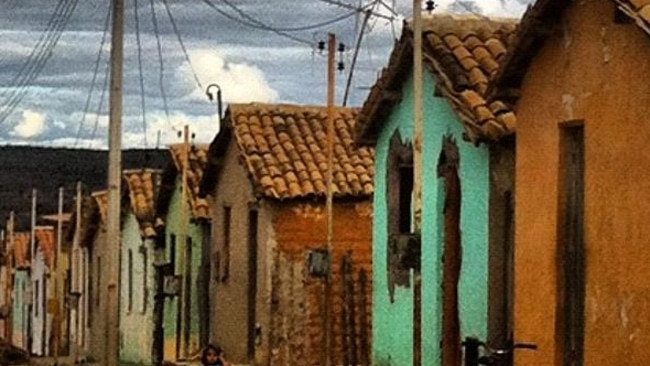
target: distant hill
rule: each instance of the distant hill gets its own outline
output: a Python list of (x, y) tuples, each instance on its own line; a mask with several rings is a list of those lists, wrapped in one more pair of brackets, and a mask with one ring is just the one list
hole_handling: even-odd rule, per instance
[[(29, 229), (31, 205), (31, 192), (33, 187), (38, 190), (37, 209), (39, 215), (56, 213), (58, 205), (58, 189), (62, 184), (65, 189), (65, 207), (71, 210), (76, 181), (81, 180), (87, 189), (91, 191), (106, 189), (108, 154), (107, 150), (96, 150), (17, 146), (0, 146), (0, 227), (4, 227), (11, 210), (16, 211), (16, 231)], [(122, 157), (124, 169), (145, 168), (143, 167), (164, 169), (170, 162), (170, 155), (167, 149), (151, 150), (125, 150)]]

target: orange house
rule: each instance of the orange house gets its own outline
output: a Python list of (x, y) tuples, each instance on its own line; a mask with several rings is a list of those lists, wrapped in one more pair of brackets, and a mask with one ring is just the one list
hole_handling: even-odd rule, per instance
[(650, 139), (650, 3), (646, 0), (602, 0), (574, 1), (540, 0), (524, 14), (514, 47), (492, 85), (492, 97), (513, 102), (517, 115), (516, 169), (515, 270), (514, 321), (515, 340), (533, 342), (540, 348), (536, 351), (516, 351), (516, 365), (642, 365), (650, 358), (650, 225), (646, 224), (650, 213), (650, 155), (647, 144)]
[[(260, 365), (325, 365), (327, 324), (333, 323), (331, 343), (332, 364), (367, 364), (370, 330), (372, 204), (374, 165), (374, 149), (354, 146), (351, 133), (356, 121), (357, 109), (336, 107), (335, 118), (332, 241), (332, 297), (326, 294), (324, 265), (327, 231), (325, 199), (327, 162), (326, 135), (327, 108), (323, 107), (252, 103), (230, 105), (220, 131), (210, 146), (207, 168), (202, 183), (202, 192), (207, 194), (212, 214), (211, 340), (223, 348), (230, 362)], [(331, 323), (325, 317), (328, 298), (332, 299)]]

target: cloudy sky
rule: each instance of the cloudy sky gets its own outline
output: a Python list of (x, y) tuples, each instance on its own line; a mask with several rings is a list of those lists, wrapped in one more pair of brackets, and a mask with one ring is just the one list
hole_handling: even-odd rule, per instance
[[(205, 88), (214, 82), (220, 86), (225, 104), (256, 101), (308, 104), (324, 104), (326, 100), (326, 57), (315, 48), (319, 40), (325, 40), (328, 32), (333, 32), (348, 49), (340, 56), (348, 68), (337, 76), (337, 103), (341, 104), (355, 43), (363, 16), (352, 10), (362, 5), (374, 11), (366, 29), (347, 105), (361, 106), (369, 88), (385, 64), (395, 38), (399, 36), (403, 19), (412, 13), (410, 0), (125, 0), (124, 88), (123, 143), (126, 147), (152, 147), (178, 141), (177, 132), (188, 123), (198, 142), (210, 142), (218, 130), (217, 106), (206, 97)], [(0, 145), (9, 144), (103, 148), (107, 147), (108, 97), (106, 78), (110, 47), (110, 30), (104, 35), (110, 0), (1, 0), (0, 8)], [(519, 17), (530, 0), (489, 0), (463, 1), (466, 5), (453, 4), (453, 0), (438, 0), (438, 12), (465, 12), (470, 9), (489, 16)]]

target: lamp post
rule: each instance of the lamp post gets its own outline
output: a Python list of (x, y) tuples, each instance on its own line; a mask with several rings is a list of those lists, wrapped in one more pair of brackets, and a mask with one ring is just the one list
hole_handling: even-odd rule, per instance
[(218, 110), (219, 122), (221, 122), (222, 116), (222, 95), (221, 88), (218, 84), (212, 83), (206, 87), (206, 94), (211, 102), (212, 101), (213, 101), (215, 97), (215, 93), (210, 90), (215, 89), (216, 89), (216, 97), (218, 105)]

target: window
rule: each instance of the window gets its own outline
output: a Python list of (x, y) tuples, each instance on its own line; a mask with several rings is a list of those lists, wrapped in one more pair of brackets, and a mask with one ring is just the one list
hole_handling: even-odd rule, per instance
[(34, 314), (37, 318), (39, 316), (40, 292), (40, 282), (41, 281), (37, 280), (34, 283)]
[(133, 303), (133, 256), (132, 249), (128, 249), (127, 278), (127, 294), (128, 298), (127, 307), (127, 311), (130, 312), (132, 311)]
[(146, 246), (143, 244), (140, 248), (140, 252), (142, 256), (143, 271), (142, 286), (142, 302), (141, 313), (145, 313), (147, 309), (149, 292), (148, 291), (148, 255)]
[(584, 181), (585, 159), (584, 132), (583, 126), (570, 123), (561, 127), (560, 135), (560, 154), (559, 215), (558, 222), (560, 226), (558, 238), (558, 252), (562, 254), (558, 268), (563, 284), (563, 296), (562, 303), (557, 305), (563, 309), (564, 327), (564, 365), (580, 366), (584, 364), (585, 298), (585, 253), (584, 230)]
[(176, 249), (176, 235), (174, 234), (170, 234), (170, 241), (169, 258), (169, 262), (172, 269), (173, 273), (175, 273), (175, 269)]
[(223, 272), (221, 275), (221, 282), (227, 282), (229, 277), (230, 259), (231, 225), (232, 214), (231, 213), (231, 207), (227, 206), (223, 206), (223, 244), (222, 248)]
[(412, 163), (403, 163), (399, 168), (399, 234), (407, 234), (413, 231), (412, 219), (413, 207), (412, 208), (413, 199), (414, 171)]
[(253, 360), (255, 355), (255, 331), (256, 315), (255, 311), (257, 288), (257, 258), (258, 242), (257, 238), (258, 226), (258, 211), (254, 209), (249, 210), (248, 241), (248, 256), (249, 260), (248, 267), (249, 271), (248, 278), (249, 285), (248, 292), (248, 315), (247, 319), (248, 333), (247, 351), (249, 360)]
[(94, 295), (95, 297), (95, 303), (98, 308), (100, 303), (101, 282), (101, 256), (97, 256), (96, 278), (96, 290)]

